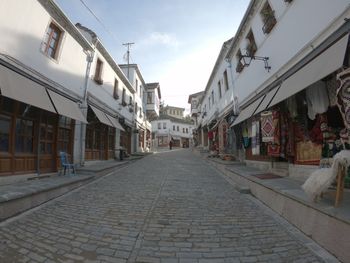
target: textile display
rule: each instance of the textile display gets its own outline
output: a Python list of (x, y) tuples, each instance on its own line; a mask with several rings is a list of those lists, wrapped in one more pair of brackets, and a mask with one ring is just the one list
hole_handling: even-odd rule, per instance
[(337, 75), (337, 79), (341, 82), (337, 90), (337, 103), (342, 116), (344, 121), (344, 123), (347, 129), (350, 129), (350, 68), (342, 72)]
[(289, 97), (286, 101), (287, 106), (289, 113), (290, 117), (294, 119), (295, 118), (298, 116), (297, 106), (297, 102), (295, 96), (291, 96), (293, 97)]
[(208, 139), (211, 140), (214, 138), (214, 134), (213, 131), (209, 131), (208, 134)]
[(280, 129), (279, 112), (277, 111), (273, 111), (272, 114), (273, 135), (273, 141), (268, 144), (268, 155), (274, 157), (280, 157), (281, 148), (280, 145)]
[(325, 83), (323, 81), (319, 81), (309, 86), (306, 90), (306, 96), (308, 108), (308, 115), (309, 119), (313, 120), (316, 118), (316, 114), (318, 114), (326, 112), (328, 108), (329, 104), (329, 100), (327, 92)]
[(259, 123), (258, 121), (254, 121), (253, 123), (252, 121), (252, 137), (251, 141), (252, 147), (252, 154), (255, 155), (259, 155), (260, 153), (260, 134), (259, 132), (260, 128)]
[(322, 153), (322, 145), (313, 143), (314, 142), (308, 141), (301, 141), (303, 142), (298, 142), (296, 145), (296, 160), (298, 163), (307, 164), (318, 164)]
[(286, 158), (287, 139), (288, 137), (288, 122), (287, 117), (286, 115), (282, 113), (280, 117), (280, 125), (281, 129), (280, 134), (280, 146), (281, 144), (280, 153), (280, 157), (285, 158)]
[(272, 111), (266, 111), (261, 113), (261, 126), (262, 142), (272, 142), (274, 138), (274, 133), (273, 120)]
[(337, 82), (335, 78), (332, 78), (326, 81), (326, 85), (328, 93), (329, 100), (330, 102), (330, 107), (337, 106), (337, 89), (338, 87)]
[(242, 135), (243, 141), (243, 145), (245, 149), (249, 147), (250, 143), (250, 139), (248, 133), (248, 128), (246, 127), (244, 128), (243, 129)]

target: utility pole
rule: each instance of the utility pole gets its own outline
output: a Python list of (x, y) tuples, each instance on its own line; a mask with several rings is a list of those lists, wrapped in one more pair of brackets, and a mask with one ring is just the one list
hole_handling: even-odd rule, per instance
[(136, 44), (133, 42), (126, 42), (128, 43), (123, 43), (123, 46), (127, 46), (127, 66), (128, 64), (127, 69), (127, 77), (129, 81), (129, 65), (130, 53), (130, 49), (131, 45)]

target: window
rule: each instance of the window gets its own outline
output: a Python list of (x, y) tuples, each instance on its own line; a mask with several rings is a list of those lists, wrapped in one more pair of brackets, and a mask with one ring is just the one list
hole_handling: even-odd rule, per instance
[(44, 40), (42, 49), (43, 53), (50, 57), (54, 59), (57, 59), (60, 41), (61, 40), (62, 32), (54, 23), (51, 23), (46, 33)]
[(139, 88), (139, 95), (141, 99), (142, 97), (142, 85), (140, 85)]
[(244, 66), (241, 61), (242, 55), (241, 50), (239, 49), (236, 54), (236, 58), (238, 62), (237, 61), (236, 72), (239, 73), (243, 70)]
[(114, 85), (113, 98), (117, 100), (119, 98), (118, 93), (118, 86), (119, 84), (117, 79), (115, 79)]
[(163, 129), (166, 129), (166, 123), (163, 123)]
[(123, 88), (122, 97), (122, 105), (125, 106), (126, 106), (125, 96), (126, 92), (125, 88)]
[(213, 89), (211, 93), (212, 99), (212, 103), (214, 106), (214, 93)]
[(188, 133), (188, 128), (186, 128), (186, 133)]
[(113, 151), (115, 148), (115, 130), (117, 129), (110, 127), (108, 127), (108, 150)]
[(11, 122), (11, 118), (5, 115), (0, 115), (0, 152), (8, 152), (9, 150), (10, 132)]
[(179, 131), (179, 126), (177, 126), (177, 131)]
[(183, 133), (185, 133), (185, 128), (183, 128)]
[(228, 77), (227, 72), (225, 69), (224, 76), (224, 81), (225, 89), (228, 90), (229, 88), (228, 81)]
[(15, 148), (16, 152), (21, 153), (32, 153), (33, 151), (33, 146), (34, 128), (33, 130), (34, 122), (31, 120), (27, 120), (19, 118), (17, 118), (16, 121), (16, 125)]
[(161, 123), (158, 123), (158, 128), (160, 131), (161, 127)]
[(247, 52), (247, 55), (252, 56), (254, 56), (257, 50), (257, 46), (256, 45), (254, 36), (252, 30), (250, 30), (246, 37), (249, 43), (248, 44), (246, 48)]
[(59, 116), (59, 126), (58, 130), (57, 147), (57, 152), (63, 151), (64, 152), (71, 153), (72, 151), (72, 147), (73, 129), (73, 120), (67, 117), (63, 116)]
[(147, 104), (153, 104), (153, 99), (152, 92), (147, 92)]
[(103, 84), (102, 75), (103, 62), (98, 57), (96, 64), (94, 79), (94, 80), (97, 84), (101, 85)]
[(209, 109), (210, 111), (211, 103), (211, 97), (209, 97), (208, 100)]
[(54, 127), (55, 119), (52, 114), (47, 114), (43, 116), (42, 121), (40, 124), (40, 153), (45, 154), (52, 154), (53, 150), (54, 141), (55, 141)]
[(135, 115), (137, 115), (138, 109), (138, 105), (135, 101)]
[(222, 98), (222, 92), (221, 87), (221, 83), (219, 80), (218, 85), (219, 98)]
[(136, 81), (135, 87), (137, 93), (138, 91), (138, 79), (136, 79), (136, 80), (135, 83)]
[(173, 131), (175, 131), (175, 125), (173, 125)]
[(264, 24), (262, 28), (263, 32), (266, 34), (270, 33), (272, 29), (275, 25), (277, 22), (276, 17), (275, 19), (274, 9), (273, 11), (268, 1), (266, 1), (266, 2), (262, 9), (260, 13)]
[(132, 96), (129, 96), (129, 105), (133, 105), (132, 100)]

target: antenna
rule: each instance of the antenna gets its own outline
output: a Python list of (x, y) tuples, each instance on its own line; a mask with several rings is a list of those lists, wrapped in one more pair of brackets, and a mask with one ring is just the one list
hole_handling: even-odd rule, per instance
[(127, 46), (127, 66), (128, 64), (127, 69), (127, 77), (129, 80), (129, 67), (130, 53), (130, 49), (131, 45), (136, 44), (133, 42), (126, 42), (128, 43), (123, 43), (123, 46)]

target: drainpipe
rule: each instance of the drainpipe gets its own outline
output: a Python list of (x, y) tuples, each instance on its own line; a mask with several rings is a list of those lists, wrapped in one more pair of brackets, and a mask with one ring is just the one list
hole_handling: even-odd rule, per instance
[[(96, 38), (94, 43), (93, 44), (93, 48), (92, 52), (87, 55), (87, 64), (85, 76), (84, 87), (84, 91), (83, 100), (80, 108), (82, 109), (83, 115), (87, 117), (88, 106), (87, 103), (87, 96), (88, 92), (89, 80), (90, 72), (92, 63), (94, 59), (95, 52), (96, 46), (98, 42), (98, 39)], [(86, 133), (86, 123), (81, 123), (80, 136), (81, 140), (80, 151), (80, 165), (84, 167), (85, 157), (85, 153)]]

